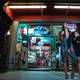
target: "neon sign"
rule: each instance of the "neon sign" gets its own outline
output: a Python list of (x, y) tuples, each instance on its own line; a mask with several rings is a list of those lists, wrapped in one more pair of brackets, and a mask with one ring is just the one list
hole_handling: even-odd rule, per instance
[(49, 31), (46, 27), (38, 26), (34, 28), (34, 34), (39, 36), (43, 35), (47, 35)]

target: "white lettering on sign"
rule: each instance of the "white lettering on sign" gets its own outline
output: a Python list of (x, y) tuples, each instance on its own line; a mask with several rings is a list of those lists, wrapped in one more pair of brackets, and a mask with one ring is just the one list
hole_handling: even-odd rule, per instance
[(46, 47), (42, 46), (41, 46), (31, 46), (30, 48), (34, 50), (49, 50), (51, 48), (47, 46)]

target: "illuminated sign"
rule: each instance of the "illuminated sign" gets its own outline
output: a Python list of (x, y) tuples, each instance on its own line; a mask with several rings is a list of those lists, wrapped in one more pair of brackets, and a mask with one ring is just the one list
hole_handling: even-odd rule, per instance
[(76, 27), (77, 27), (75, 23), (69, 23), (67, 27), (68, 27), (69, 31), (73, 32), (76, 31)]
[(30, 48), (33, 50), (49, 50), (51, 48), (48, 46), (31, 46)]
[(34, 34), (39, 36), (42, 35), (47, 35), (49, 31), (46, 27), (38, 26), (34, 28)]
[[(27, 36), (27, 30), (29, 26), (25, 23), (20, 23), (18, 24), (17, 37), (17, 41), (19, 44), (22, 40), (22, 36), (25, 35)], [(26, 43), (27, 42), (26, 38), (25, 41), (23, 38), (23, 43)]]

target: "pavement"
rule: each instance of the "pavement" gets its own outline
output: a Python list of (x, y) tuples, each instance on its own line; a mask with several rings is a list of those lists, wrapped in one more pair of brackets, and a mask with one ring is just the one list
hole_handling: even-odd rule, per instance
[[(65, 80), (64, 77), (64, 72), (52, 71), (9, 71), (11, 72), (1, 73), (0, 74), (0, 80)], [(78, 74), (76, 74), (77, 79), (75, 80), (80, 80), (78, 78)]]

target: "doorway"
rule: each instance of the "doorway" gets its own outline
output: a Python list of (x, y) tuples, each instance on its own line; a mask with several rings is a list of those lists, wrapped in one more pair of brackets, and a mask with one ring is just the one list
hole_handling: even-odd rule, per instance
[(57, 31), (55, 30), (53, 24), (51, 23), (40, 23), (42, 22), (38, 23), (40, 22), (36, 23), (31, 23), (21, 22), (18, 24), (17, 35), (17, 42), (16, 46), (18, 54), (20, 54), (17, 56), (21, 58), (20, 59), (18, 63), (19, 63), (19, 67), (22, 69), (37, 68), (51, 68), (52, 66), (52, 54), (56, 49), (56, 37), (57, 33), (61, 30), (61, 26), (58, 30), (57, 28)]

